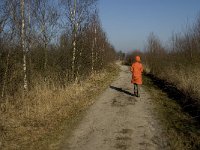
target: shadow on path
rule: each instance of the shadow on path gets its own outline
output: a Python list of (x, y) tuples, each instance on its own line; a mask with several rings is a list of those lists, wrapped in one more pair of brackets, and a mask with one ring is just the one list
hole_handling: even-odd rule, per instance
[(115, 90), (126, 94), (132, 96), (133, 96), (135, 95), (127, 91), (122, 89), (122, 88), (115, 87), (110, 85), (110, 88)]

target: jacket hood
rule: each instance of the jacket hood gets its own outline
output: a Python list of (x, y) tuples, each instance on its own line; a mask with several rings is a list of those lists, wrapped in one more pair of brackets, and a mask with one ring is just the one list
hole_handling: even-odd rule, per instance
[(140, 56), (136, 56), (135, 59), (136, 62), (141, 62)]

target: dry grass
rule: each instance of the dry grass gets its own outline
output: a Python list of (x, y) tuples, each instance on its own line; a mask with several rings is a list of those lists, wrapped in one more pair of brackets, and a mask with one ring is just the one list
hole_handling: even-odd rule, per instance
[(168, 140), (168, 144), (172, 150), (199, 150), (200, 148), (200, 132), (199, 123), (194, 120), (191, 116), (184, 112), (183, 111), (179, 104), (175, 101), (169, 98), (166, 93), (159, 89), (154, 85), (150, 79), (145, 77), (144, 80), (145, 86), (153, 98), (152, 101), (154, 102), (155, 106), (155, 116), (159, 119), (160, 123), (163, 128), (163, 136), (165, 136)]
[(157, 76), (162, 79), (166, 80), (167, 82), (171, 83), (175, 86), (185, 94), (195, 99), (200, 99), (200, 77), (199, 79), (200, 72), (200, 68), (196, 66), (197, 67), (183, 67), (177, 68), (170, 66), (172, 67), (163, 67), (163, 71), (156, 75)]
[(73, 84), (65, 88), (61, 89), (49, 90), (45, 85), (39, 85), (25, 96), (24, 98), (20, 97), (8, 98), (5, 102), (0, 105), (1, 110), (0, 113), (0, 149), (8, 150), (25, 149), (56, 149), (54, 143), (58, 142), (54, 138), (63, 132), (63, 127), (67, 120), (71, 119), (94, 102), (93, 100), (95, 97), (97, 95), (106, 88), (116, 75), (119, 70), (113, 65), (108, 68), (100, 73), (91, 75), (88, 79), (78, 84)]

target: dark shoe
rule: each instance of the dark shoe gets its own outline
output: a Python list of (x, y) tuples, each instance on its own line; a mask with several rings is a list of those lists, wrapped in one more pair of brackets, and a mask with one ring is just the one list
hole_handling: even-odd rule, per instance
[(140, 95), (138, 94), (136, 94), (136, 97), (140, 97)]

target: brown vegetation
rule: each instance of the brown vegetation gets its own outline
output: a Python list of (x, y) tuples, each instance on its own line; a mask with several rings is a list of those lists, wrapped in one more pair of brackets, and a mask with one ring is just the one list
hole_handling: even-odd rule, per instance
[(1, 148), (6, 149), (56, 149), (57, 146), (59, 146), (59, 137), (62, 136), (64, 130), (67, 122), (68, 122), (78, 114), (89, 106), (94, 102), (95, 96), (105, 89), (116, 75), (118, 71), (115, 65), (111, 65), (106, 69), (97, 74), (93, 74), (85, 80), (80, 82), (79, 84), (75, 83), (70, 85), (65, 88), (51, 90), (44, 85), (39, 85), (30, 91), (24, 98), (20, 97), (16, 100), (15, 99), (9, 100), (11, 99), (6, 100), (5, 103), (1, 103), (0, 108), (1, 108), (0, 115), (1, 115), (0, 122), (0, 128), (1, 134), (0, 138), (1, 144)]
[(102, 87), (101, 82), (107, 79), (108, 72), (104, 71), (115, 59), (115, 49), (108, 41), (105, 33), (102, 28), (97, 9), (96, 0), (88, 0), (84, 1), (78, 0), (60, 0), (62, 1), (30, 0), (24, 1), (2, 0), (0, 6), (0, 97), (0, 113), (1, 117), (0, 124), (0, 150), (2, 145), (11, 149), (20, 149), (21, 145), (27, 145), (35, 141), (42, 140), (43, 136), (49, 133), (49, 131), (54, 130), (57, 125), (72, 114), (76, 113), (89, 104), (87, 97), (91, 97)]
[(147, 51), (145, 54), (145, 63), (149, 68), (152, 74), (173, 84), (175, 86), (185, 94), (194, 98), (200, 98), (200, 81), (198, 77), (200, 73), (199, 65), (200, 61), (200, 24), (200, 16), (199, 18), (193, 27), (187, 30), (186, 33), (172, 35), (171, 44), (168, 48), (163, 47), (160, 41), (155, 35), (151, 34), (148, 40)]

